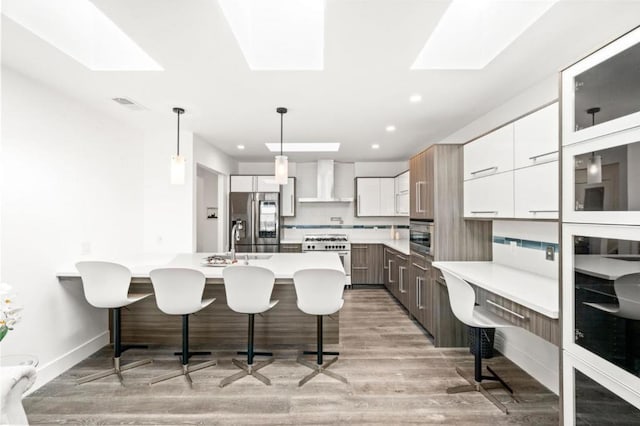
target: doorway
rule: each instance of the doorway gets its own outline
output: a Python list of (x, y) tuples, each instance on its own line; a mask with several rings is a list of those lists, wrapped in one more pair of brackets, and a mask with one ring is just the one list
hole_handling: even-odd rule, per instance
[(196, 251), (209, 253), (223, 251), (223, 242), (225, 214), (223, 197), (224, 189), (219, 187), (225, 182), (224, 177), (213, 171), (198, 164), (197, 169), (196, 196), (196, 207), (197, 211), (196, 216)]

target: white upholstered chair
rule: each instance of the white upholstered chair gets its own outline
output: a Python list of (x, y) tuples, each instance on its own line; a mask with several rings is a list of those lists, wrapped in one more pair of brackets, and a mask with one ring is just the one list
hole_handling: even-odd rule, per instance
[(146, 347), (142, 345), (133, 345), (121, 346), (121, 308), (141, 300), (152, 294), (128, 294), (131, 278), (131, 272), (125, 266), (115, 263), (103, 261), (82, 261), (75, 264), (81, 276), (85, 296), (88, 302), (95, 307), (112, 309), (113, 325), (113, 343), (114, 349), (113, 368), (81, 378), (77, 381), (81, 384), (102, 378), (114, 374), (119, 378), (121, 384), (124, 384), (121, 372), (153, 362), (150, 358), (130, 363), (124, 366), (119, 365), (122, 352), (128, 349)]
[(150, 385), (184, 375), (188, 384), (193, 385), (190, 373), (216, 365), (216, 361), (208, 361), (193, 365), (188, 364), (190, 357), (194, 355), (209, 355), (211, 352), (193, 352), (189, 350), (189, 315), (198, 312), (212, 304), (215, 298), (202, 300), (206, 279), (204, 274), (197, 270), (185, 268), (158, 268), (149, 272), (158, 308), (167, 315), (180, 315), (182, 319), (182, 351), (175, 355), (180, 355), (182, 368), (152, 379)]
[[(482, 335), (482, 330), (486, 328), (496, 328), (513, 327), (514, 325), (482, 307), (475, 305), (475, 293), (471, 285), (454, 273), (442, 269), (448, 290), (451, 308), (455, 316), (463, 323), (472, 328), (475, 334), (474, 377), (470, 378), (462, 372), (460, 368), (456, 367), (457, 373), (468, 381), (469, 385), (458, 386), (447, 389), (447, 393), (456, 393), (472, 391), (477, 391), (481, 393), (499, 409), (508, 414), (506, 406), (487, 390), (497, 385), (505, 388), (514, 400), (513, 391), (491, 368), (487, 366), (490, 375), (482, 375), (482, 355), (481, 351)], [(497, 381), (498, 383), (487, 384), (483, 381)]]
[[(330, 269), (304, 269), (296, 272), (293, 277), (297, 298), (298, 307), (303, 313), (317, 316), (317, 347), (315, 352), (304, 351), (304, 354), (316, 354), (316, 365), (301, 357), (297, 358), (299, 363), (312, 369), (312, 372), (299, 381), (300, 387), (319, 374), (323, 374), (348, 384), (347, 379), (326, 369), (338, 360), (339, 352), (323, 352), (323, 316), (333, 314), (339, 311), (344, 304), (343, 295), (346, 279), (344, 272)], [(322, 355), (335, 355), (335, 357), (325, 363)]]
[(223, 271), (224, 284), (227, 303), (230, 309), (236, 312), (248, 315), (248, 330), (247, 361), (231, 360), (241, 371), (220, 381), (220, 387), (224, 387), (246, 376), (250, 375), (267, 385), (271, 384), (271, 380), (257, 371), (274, 362), (272, 358), (254, 364), (254, 355), (272, 356), (272, 352), (254, 352), (254, 329), (255, 315), (268, 311), (277, 304), (278, 300), (272, 301), (271, 296), (275, 280), (273, 272), (268, 269), (256, 266), (244, 265), (234, 265), (226, 267)]

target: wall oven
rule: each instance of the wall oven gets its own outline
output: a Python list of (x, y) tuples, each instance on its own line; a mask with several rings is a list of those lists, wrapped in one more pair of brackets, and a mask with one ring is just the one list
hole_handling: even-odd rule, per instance
[(410, 249), (419, 253), (433, 256), (434, 223), (425, 221), (410, 221)]

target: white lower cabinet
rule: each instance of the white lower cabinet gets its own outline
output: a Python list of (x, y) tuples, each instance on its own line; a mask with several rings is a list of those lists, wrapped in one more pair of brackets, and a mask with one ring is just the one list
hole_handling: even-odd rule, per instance
[(508, 218), (514, 216), (514, 172), (510, 171), (504, 173), (496, 174), (476, 179), (468, 180), (464, 182), (464, 216), (471, 218)]
[(558, 161), (547, 163), (515, 170), (514, 175), (514, 186), (515, 218), (540, 219), (557, 219), (559, 207), (558, 194), (559, 189), (558, 172)]

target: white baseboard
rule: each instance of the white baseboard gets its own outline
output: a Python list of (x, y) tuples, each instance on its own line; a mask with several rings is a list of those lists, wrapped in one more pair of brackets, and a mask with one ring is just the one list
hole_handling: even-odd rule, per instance
[(109, 331), (105, 331), (100, 334), (57, 358), (37, 368), (37, 378), (36, 382), (29, 391), (24, 394), (26, 396), (32, 393), (67, 370), (88, 357), (108, 344), (109, 344)]
[(547, 341), (523, 329), (513, 328), (513, 329), (496, 330), (495, 348), (506, 357), (525, 371), (535, 379), (557, 395), (559, 394), (559, 348)]

